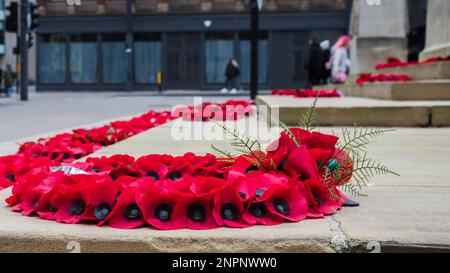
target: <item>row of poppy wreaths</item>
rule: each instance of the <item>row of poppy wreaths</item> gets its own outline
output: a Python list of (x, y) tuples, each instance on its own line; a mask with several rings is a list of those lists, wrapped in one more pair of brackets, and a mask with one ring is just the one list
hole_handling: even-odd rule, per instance
[(413, 80), (410, 76), (403, 74), (379, 74), (363, 73), (357, 78), (356, 83), (358, 85), (363, 85), (368, 83), (383, 82), (408, 82)]
[[(0, 157), (0, 190), (11, 186), (19, 177), (24, 175), (36, 167), (49, 165), (56, 166), (64, 163), (68, 163), (86, 156), (102, 148), (118, 142), (179, 117), (181, 115), (186, 116), (195, 115), (199, 115), (199, 109), (205, 111), (203, 120), (208, 122), (211, 112), (206, 113), (206, 108), (196, 108), (187, 108), (182, 111), (173, 112), (167, 111), (158, 112), (154, 111), (150, 111), (138, 117), (125, 121), (116, 121), (101, 127), (89, 129), (76, 129), (69, 133), (59, 134), (55, 136), (47, 138), (42, 138), (35, 142), (27, 142), (22, 144), (16, 154)], [(232, 106), (241, 105), (248, 108), (251, 103), (246, 101), (238, 101), (230, 100), (223, 103), (215, 104), (208, 104), (210, 108), (219, 109), (225, 109), (228, 105)], [(232, 117), (228, 116), (224, 114), (225, 119), (238, 118), (244, 116), (240, 113)]]
[(307, 98), (326, 97), (331, 98), (331, 97), (335, 98), (342, 97), (342, 94), (337, 90), (318, 90), (302, 89), (298, 90), (294, 89), (286, 89), (282, 90), (276, 89), (272, 91), (271, 95), (288, 96), (292, 96), (298, 98)]
[[(335, 148), (338, 138), (334, 136), (292, 128), (290, 135), (283, 132), (278, 140), (269, 145), (267, 149), (253, 155), (243, 155), (230, 160), (221, 159), (213, 155), (198, 156), (190, 153), (183, 156), (157, 155), (149, 155), (136, 159), (126, 155), (118, 155), (108, 158), (90, 158), (83, 162), (76, 163), (71, 166), (81, 174), (69, 175), (62, 171), (55, 171), (49, 166), (41, 166), (19, 178), (14, 185), (11, 196), (6, 200), (12, 209), (26, 215), (37, 215), (43, 219), (72, 224), (80, 222), (108, 225), (114, 228), (129, 229), (146, 225), (159, 229), (169, 230), (182, 228), (197, 229), (209, 229), (225, 226), (242, 228), (258, 224), (267, 225), (274, 225), (286, 222), (297, 222), (307, 218), (320, 218), (338, 211), (348, 199), (337, 188), (350, 180), (353, 167), (352, 161), (344, 151)], [(333, 175), (325, 175), (325, 169), (332, 170)], [(265, 158), (259, 164), (255, 164), (258, 158)]]
[(193, 121), (207, 121), (211, 120), (222, 121), (230, 121), (237, 120), (244, 117), (252, 114), (256, 111), (255, 107), (255, 103), (251, 101), (241, 100), (230, 100), (226, 102), (219, 104), (215, 103), (205, 102), (199, 105), (195, 106), (185, 106), (176, 108), (172, 113), (177, 116), (182, 116), (184, 120)]
[(450, 61), (450, 56), (444, 57), (433, 57), (421, 62), (408, 62), (402, 61), (398, 58), (392, 56), (387, 58), (386, 62), (381, 62), (376, 65), (375, 69), (379, 70), (380, 69), (409, 66), (419, 65), (433, 63)]

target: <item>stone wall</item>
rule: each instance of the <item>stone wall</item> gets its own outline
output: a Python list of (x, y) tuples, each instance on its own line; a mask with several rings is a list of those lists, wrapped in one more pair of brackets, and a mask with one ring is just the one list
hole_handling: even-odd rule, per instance
[(422, 61), (431, 57), (442, 56), (442, 57), (450, 55), (450, 1), (446, 0), (429, 0), (428, 3), (426, 37), (426, 49), (421, 53), (420, 58)]
[(353, 38), (351, 53), (352, 62), (351, 73), (357, 73), (370, 70), (381, 60), (385, 60), (389, 56), (396, 56), (406, 60), (407, 52), (408, 14), (407, 4), (407, 0), (398, 0), (392, 1), (384, 0), (380, 0), (380, 5), (370, 5), (378, 1), (354, 0), (351, 19), (350, 33)]

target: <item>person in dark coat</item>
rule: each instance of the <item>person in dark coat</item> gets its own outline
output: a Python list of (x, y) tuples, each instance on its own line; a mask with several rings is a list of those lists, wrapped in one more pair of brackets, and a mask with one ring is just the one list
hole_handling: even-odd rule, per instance
[(317, 39), (314, 38), (309, 41), (310, 46), (309, 50), (308, 61), (306, 65), (306, 67), (308, 74), (308, 87), (309, 87), (320, 84), (323, 73), (322, 64), (323, 66), (322, 55), (322, 50), (317, 40)]
[(225, 88), (220, 92), (225, 93), (229, 92), (233, 94), (237, 92), (239, 90), (241, 90), (241, 86), (239, 81), (240, 73), (240, 69), (239, 65), (235, 59), (231, 58), (230, 58), (227, 64), (225, 71), (226, 82), (225, 83)]
[(13, 91), (13, 88), (14, 82), (16, 78), (16, 74), (12, 69), (10, 64), (7, 64), (6, 69), (3, 74), (5, 91), (7, 97), (10, 97)]
[(321, 41), (320, 46), (322, 50), (322, 70), (323, 68), (322, 75), (321, 84), (328, 84), (331, 80), (331, 67), (330, 62), (331, 54), (330, 45), (330, 41), (326, 40), (322, 42)]

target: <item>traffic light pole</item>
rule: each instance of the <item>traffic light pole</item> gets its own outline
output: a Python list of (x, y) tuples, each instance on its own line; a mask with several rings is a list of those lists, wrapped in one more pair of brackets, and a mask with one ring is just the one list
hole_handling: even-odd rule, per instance
[(132, 81), (133, 83), (132, 74), (133, 57), (132, 50), (132, 45), (133, 41), (132, 32), (132, 0), (126, 0), (127, 22), (126, 44), (126, 59), (127, 83), (127, 91), (132, 91)]
[(20, 35), (19, 39), (20, 57), (20, 101), (28, 101), (28, 49), (27, 45), (26, 36), (28, 31), (27, 20), (29, 3), (28, 0), (21, 0), (20, 11)]
[(251, 10), (251, 71), (250, 96), (251, 100), (255, 100), (258, 93), (258, 53), (259, 47), (258, 49), (259, 43), (259, 9), (257, 0), (251, 0), (250, 6)]

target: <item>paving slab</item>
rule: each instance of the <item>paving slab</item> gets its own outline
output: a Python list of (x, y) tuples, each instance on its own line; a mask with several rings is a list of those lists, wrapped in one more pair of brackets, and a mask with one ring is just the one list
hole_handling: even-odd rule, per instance
[[(345, 97), (343, 98), (323, 98), (319, 99), (315, 124), (317, 126), (351, 126), (355, 125), (362, 126), (410, 127), (424, 127), (433, 126), (432, 119), (432, 107), (439, 107), (442, 109), (450, 109), (450, 101), (391, 101), (367, 98)], [(289, 96), (258, 96), (257, 101), (258, 105), (263, 105), (268, 107), (271, 114), (275, 118), (278, 116), (280, 120), (289, 125), (296, 125), (299, 119), (312, 105), (314, 99), (295, 99)], [(446, 115), (446, 111), (436, 112), (439, 119), (447, 120)]]

